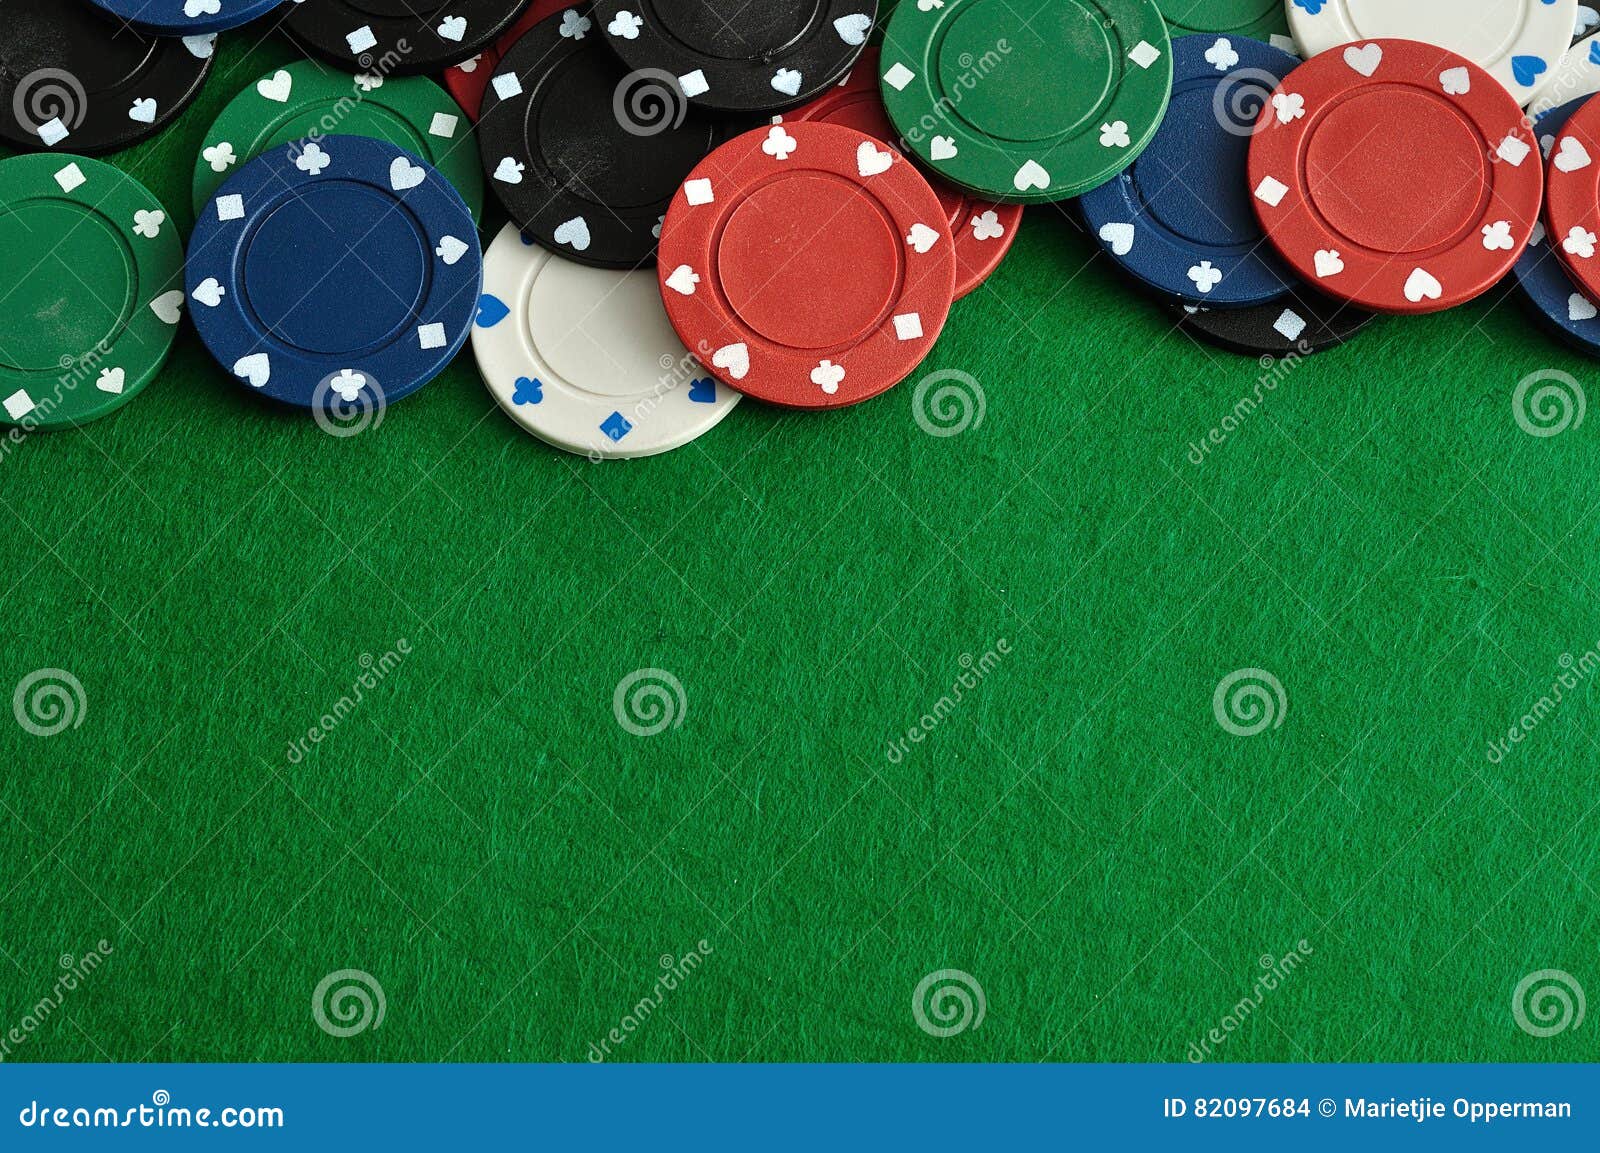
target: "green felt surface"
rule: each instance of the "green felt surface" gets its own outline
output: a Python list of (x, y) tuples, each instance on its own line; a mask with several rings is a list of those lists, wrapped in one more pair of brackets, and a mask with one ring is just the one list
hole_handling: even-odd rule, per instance
[[(258, 404), (212, 364), (187, 326), (163, 376), (122, 412), (78, 431), (29, 437), (0, 457), (4, 692), (41, 667), (70, 670), (85, 694), (77, 728), (37, 738), (5, 716), (0, 804), (0, 1035), (6, 1060), (584, 1060), (616, 1028), (625, 1060), (1182, 1060), (1214, 1028), (1220, 1060), (1593, 1060), (1595, 1022), (1543, 1039), (1518, 1028), (1511, 993), (1526, 974), (1555, 968), (1600, 991), (1600, 700), (1586, 677), (1497, 765), (1485, 753), (1600, 636), (1600, 422), (1534, 438), (1512, 416), (1518, 381), (1549, 367), (1591, 384), (1591, 366), (1545, 336), (1502, 294), (1444, 316), (1379, 322), (1356, 345), (1277, 368), (1262, 403), (1197, 467), (1188, 449), (1256, 389), (1262, 366), (1193, 344), (1106, 264), (1064, 211), (1030, 208), (1013, 257), (955, 313), (927, 368), (969, 372), (986, 398), (981, 425), (938, 439), (913, 419), (915, 381), (847, 412), (799, 415), (745, 403), (708, 437), (661, 459), (593, 465), (517, 431), (477, 382), (470, 355), (363, 435), (336, 440), (303, 416)], [(193, 151), (228, 96), (295, 50), (228, 37), (201, 103), (167, 134), (115, 160), (148, 182), (185, 226)], [(667, 669), (683, 687), (682, 723), (650, 738), (627, 733), (612, 712), (618, 682), (642, 668)], [(968, 971), (985, 994), (982, 1024), (942, 1039), (918, 1027), (912, 991), (937, 969)], [(313, 990), (344, 968), (368, 972), (385, 993), (382, 1025), (340, 1039), (313, 1019)], [(1251, 666), (1276, 676), (1288, 702), (1278, 727), (1232, 736), (1212, 713), (1218, 682)], [(624, 1034), (663, 968), (704, 941), (705, 961)], [(39, 1019), (64, 969), (105, 939), (111, 955)], [(1230, 1026), (1264, 969), (1305, 941), (1298, 968)], [(966, 665), (1003, 642), (979, 683), (947, 702)], [(333, 713), (332, 733), (300, 758), (289, 745)], [(894, 757), (889, 743), (928, 714), (932, 731)], [(364, 662), (393, 651), (399, 663), (360, 688)]]

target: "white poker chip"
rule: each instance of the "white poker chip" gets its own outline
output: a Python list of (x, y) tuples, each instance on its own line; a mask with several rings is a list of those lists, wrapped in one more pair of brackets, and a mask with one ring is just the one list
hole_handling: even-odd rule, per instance
[(1559, 66), (1571, 42), (1578, 17), (1579, 0), (1288, 0), (1287, 17), (1302, 56), (1307, 58), (1352, 42), (1387, 38), (1413, 40), (1436, 45), (1469, 58), (1491, 73), (1524, 106), (1534, 100)]
[(1600, 33), (1576, 42), (1556, 66), (1541, 81), (1527, 107), (1529, 112), (1536, 120), (1566, 103), (1600, 92)]
[(742, 397), (706, 372), (685, 349), (667, 320), (654, 269), (620, 271), (578, 265), (524, 240), (514, 225), (506, 225), (485, 254), (483, 291), (471, 340), (481, 376), (494, 399), (522, 428), (557, 448), (596, 459), (640, 458), (679, 448), (717, 426)]

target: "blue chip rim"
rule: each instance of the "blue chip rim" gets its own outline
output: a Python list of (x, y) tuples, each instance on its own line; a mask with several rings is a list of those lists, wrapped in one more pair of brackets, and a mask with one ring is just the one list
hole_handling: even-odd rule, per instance
[[(1181, 36), (1172, 42), (1173, 92), (1164, 123), (1140, 157), (1116, 178), (1079, 198), (1079, 205), (1093, 238), (1118, 266), (1165, 297), (1209, 308), (1247, 308), (1273, 302), (1292, 291), (1298, 281), (1269, 244), (1250, 205), (1246, 171), (1249, 143), (1258, 125), (1255, 112), (1265, 107), (1275, 87), (1303, 61), (1272, 44), (1238, 35)], [(1183, 235), (1152, 211), (1139, 178), (1157, 165), (1180, 174), (1230, 148), (1238, 148), (1237, 171), (1220, 184), (1237, 188), (1236, 212), (1247, 231), (1231, 244), (1216, 244)], [(1210, 136), (1196, 139), (1193, 120), (1178, 113), (1197, 94), (1204, 94), (1209, 110), (1201, 123)]]
[(185, 14), (186, 0), (90, 0), (95, 6), (140, 29), (166, 36), (186, 36), (226, 31), (239, 27), (268, 13), (284, 4), (286, 0), (215, 0), (220, 9), (215, 13), (191, 17)]
[[(332, 135), (311, 144), (290, 143), (268, 151), (240, 168), (207, 204), (191, 236), (185, 277), (191, 316), (206, 347), (243, 388), (301, 408), (342, 411), (340, 402), (368, 404), (374, 392), (379, 406), (399, 400), (433, 380), (468, 341), (482, 286), (483, 261), (480, 241), (467, 206), (447, 180), (417, 155), (374, 138)], [(275, 213), (313, 188), (339, 182), (374, 188), (411, 224), (427, 267), (425, 282), (406, 319), (390, 327), (386, 341), (360, 349), (320, 353), (293, 346), (261, 322), (244, 285), (251, 244)], [(313, 270), (296, 266), (287, 273), (309, 279)], [(398, 171), (409, 186), (397, 191), (392, 181)], [(302, 307), (321, 281), (316, 281), (295, 308)], [(299, 163), (309, 152), (315, 158), (306, 171)], [(421, 181), (411, 185), (412, 169), (422, 169)]]

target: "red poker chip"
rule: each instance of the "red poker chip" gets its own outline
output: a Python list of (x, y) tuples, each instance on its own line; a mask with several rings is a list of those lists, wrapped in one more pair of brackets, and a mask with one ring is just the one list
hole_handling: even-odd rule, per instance
[[(928, 176), (929, 184), (940, 198), (955, 242), (956, 276), (955, 298), (960, 299), (975, 290), (1002, 262), (1012, 246), (1025, 208), (1019, 204), (998, 204), (979, 200), (936, 176)], [(817, 121), (850, 127), (900, 149), (897, 135), (883, 106), (879, 81), (879, 49), (867, 47), (845, 80), (818, 99), (786, 115), (785, 120)]]
[(573, 4), (568, 0), (534, 0), (528, 9), (497, 41), (478, 56), (446, 70), (443, 79), (446, 89), (473, 121), (478, 119), (482, 101), (490, 80), (506, 52), (537, 23), (557, 13), (563, 13), (562, 35), (577, 39), (596, 34), (586, 3)]
[(745, 132), (702, 160), (673, 197), (662, 228), (659, 255), (661, 289), (669, 319), (686, 346), (719, 379), (749, 396), (793, 408), (834, 408), (854, 404), (882, 393), (909, 375), (929, 352), (944, 326), (954, 295), (955, 247), (943, 207), (926, 180), (908, 160), (863, 132), (824, 122), (788, 122)]
[(1546, 211), (1550, 243), (1574, 281), (1590, 300), (1600, 296), (1600, 100), (1590, 99), (1571, 116), (1550, 146)]
[(1447, 49), (1408, 40), (1381, 39), (1351, 44), (1319, 55), (1287, 75), (1263, 111), (1248, 156), (1252, 203), (1270, 241), (1302, 278), (1334, 297), (1385, 313), (1429, 313), (1454, 307), (1483, 294), (1508, 273), (1528, 243), (1540, 214), (1544, 169), (1538, 146), (1515, 100), (1486, 70)]

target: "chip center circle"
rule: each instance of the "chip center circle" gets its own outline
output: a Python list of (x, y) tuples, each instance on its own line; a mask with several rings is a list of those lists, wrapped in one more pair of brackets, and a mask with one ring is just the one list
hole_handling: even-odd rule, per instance
[[(1033, 142), (1054, 139), (1071, 133), (1107, 103), (1120, 69), (1113, 40), (1100, 11), (1072, 0), (1058, 0), (1032, 15), (1026, 23), (1017, 20), (1009, 0), (974, 0), (951, 20), (938, 50), (938, 96), (950, 102), (951, 111), (985, 135), (1013, 142)], [(1009, 29), (1005, 37), (997, 37), (997, 26)]]
[[(312, 354), (333, 355), (364, 352), (389, 343), (412, 320), (428, 287), (429, 257), (409, 213), (377, 189), (350, 181), (328, 181), (304, 189), (272, 211), (250, 237), (245, 258), (244, 288), (250, 307), (278, 340)], [(286, 267), (298, 270), (297, 275), (284, 275)]]
[[(1245, 132), (1232, 130), (1231, 125), (1252, 122), (1269, 95), (1251, 76), (1236, 82), (1207, 80), (1176, 91), (1155, 144), (1138, 158), (1128, 173), (1152, 216), (1175, 235), (1208, 247), (1221, 248), (1260, 241), (1261, 233), (1249, 201), (1249, 191), (1241, 175), (1247, 169), (1250, 138)], [(1224, 111), (1218, 112), (1219, 100), (1225, 103)]]
[(1309, 195), (1317, 211), (1334, 230), (1366, 249), (1390, 254), (1424, 252), (1451, 243), (1477, 224), (1487, 187), (1492, 183), (1487, 146), (1471, 123), (1445, 101), (1414, 88), (1390, 86), (1359, 93), (1330, 109), (1315, 127), (1304, 152)]
[(898, 229), (866, 191), (839, 177), (809, 171), (773, 180), (744, 199), (730, 216), (717, 249), (718, 278), (730, 305), (749, 328), (774, 342), (796, 349), (825, 349), (857, 341), (876, 326), (896, 299), (903, 263)]
[[(136, 278), (121, 240), (98, 215), (71, 204), (37, 201), (21, 204), (0, 215), (0, 249), (17, 279), (6, 284), (4, 309), (0, 309), (0, 364), (24, 371), (57, 371), (67, 380), (65, 357), (91, 360), (110, 346), (130, 305)], [(123, 286), (120, 293), (115, 290), (119, 275)]]

